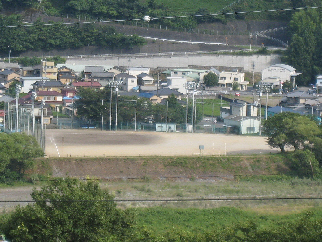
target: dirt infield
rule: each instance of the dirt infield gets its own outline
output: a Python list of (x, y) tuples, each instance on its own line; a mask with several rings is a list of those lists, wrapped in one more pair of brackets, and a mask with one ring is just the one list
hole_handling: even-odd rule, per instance
[(45, 152), (48, 157), (92, 157), (115, 156), (173, 156), (196, 155), (215, 155), (248, 154), (254, 154), (276, 152), (279, 150), (270, 148), (267, 144), (265, 137), (216, 134), (184, 133), (135, 132), (123, 131), (78, 130), (70, 130), (66, 129), (58, 130), (53, 129), (46, 131), (46, 147)]

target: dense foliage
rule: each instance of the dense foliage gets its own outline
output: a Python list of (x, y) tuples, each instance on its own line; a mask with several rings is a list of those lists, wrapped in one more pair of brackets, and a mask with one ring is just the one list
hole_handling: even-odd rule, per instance
[(95, 182), (83, 182), (76, 179), (68, 178), (64, 179), (58, 178), (51, 181), (39, 190), (34, 189), (31, 195), (35, 203), (22, 207), (17, 207), (15, 211), (11, 214), (5, 223), (2, 223), (2, 230), (7, 235), (10, 240), (27, 242), (28, 241), (123, 241), (131, 234), (133, 222), (132, 217), (128, 212), (117, 209), (112, 196), (105, 190), (100, 189), (99, 184)]
[(298, 72), (303, 73), (295, 79), (298, 85), (303, 86), (316, 82), (316, 75), (321, 74), (322, 68), (322, 64), (321, 60), (322, 56), (322, 35), (321, 37), (322, 29), (321, 20), (322, 18), (321, 11), (317, 10), (302, 10), (302, 11), (295, 13), (290, 24), (290, 33), (292, 37), (291, 42), (287, 50), (285, 59), (287, 63), (296, 68)]
[(316, 121), (309, 117), (295, 113), (287, 112), (283, 112), (270, 117), (263, 123), (263, 131), (268, 137), (268, 144), (273, 147), (280, 148), (282, 152), (286, 152), (286, 148), (296, 151), (287, 155), (290, 161), (289, 167), (300, 177), (308, 177), (318, 175), (320, 174), (320, 167), (322, 167), (321, 151), (322, 143), (321, 135), (322, 133), (321, 128)]
[[(85, 89), (81, 89), (77, 95), (80, 98), (75, 102), (75, 106), (77, 109), (77, 114), (79, 118), (87, 121), (87, 123), (92, 123), (99, 122), (103, 114), (103, 119), (107, 122), (109, 119), (110, 111), (113, 125), (115, 122), (116, 103), (117, 103), (118, 113), (118, 123), (134, 122), (136, 116), (136, 121), (144, 123), (151, 121), (155, 122), (183, 124), (186, 123), (186, 115), (190, 124), (191, 118), (192, 104), (189, 105), (187, 113), (186, 103), (179, 102), (179, 100), (173, 95), (169, 96), (166, 102), (158, 104), (153, 104), (148, 98), (138, 98), (135, 96), (130, 97), (124, 96), (117, 96), (113, 87), (112, 92), (112, 100), (111, 97), (111, 90), (108, 86), (104, 90)], [(202, 117), (200, 109), (197, 109), (197, 113), (196, 120), (199, 121)], [(111, 104), (111, 110), (110, 109), (110, 102)], [(103, 99), (103, 105), (101, 104)]]
[[(0, 28), (2, 35), (0, 39), (0, 52), (6, 54), (10, 51), (14, 54), (18, 54), (25, 51), (32, 50), (38, 50), (69, 49), (75, 49), (86, 46), (93, 46), (106, 47), (112, 49), (130, 49), (136, 46), (140, 46), (144, 44), (145, 40), (137, 35), (127, 36), (117, 33), (114, 28), (105, 25), (83, 24), (66, 25), (61, 22), (57, 22), (45, 25), (44, 23), (38, 20), (33, 25), (25, 26), (19, 16), (12, 16), (8, 17), (0, 16)], [(9, 26), (17, 26), (15, 27), (7, 27)]]
[(204, 83), (206, 87), (210, 87), (217, 86), (219, 81), (219, 79), (217, 75), (215, 73), (211, 72), (207, 74), (204, 77)]
[(8, 183), (19, 179), (23, 178), (26, 170), (34, 165), (34, 158), (42, 156), (43, 152), (35, 138), (24, 133), (11, 133), (13, 134), (0, 133), (0, 182)]

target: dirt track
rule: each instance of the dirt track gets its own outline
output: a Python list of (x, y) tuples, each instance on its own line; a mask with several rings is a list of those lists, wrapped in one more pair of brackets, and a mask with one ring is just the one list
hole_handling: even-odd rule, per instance
[[(254, 154), (276, 152), (278, 150), (270, 148), (267, 144), (265, 137), (216, 134), (184, 133), (169, 133), (147, 132), (110, 131), (90, 130), (46, 130), (46, 155), (49, 157), (92, 157), (115, 156), (164, 156), (205, 155)], [(199, 149), (199, 145), (203, 145), (204, 149)]]

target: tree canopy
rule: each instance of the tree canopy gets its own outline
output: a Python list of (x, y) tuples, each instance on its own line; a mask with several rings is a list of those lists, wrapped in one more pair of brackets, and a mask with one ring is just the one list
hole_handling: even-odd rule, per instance
[(24, 133), (11, 133), (13, 134), (0, 133), (0, 182), (5, 182), (7, 183), (12, 181), (23, 177), (27, 169), (32, 167), (34, 163), (34, 158), (42, 156), (43, 152), (36, 140), (33, 136), (28, 135)]
[(217, 86), (219, 81), (218, 77), (215, 73), (211, 72), (210, 72), (204, 76), (204, 85), (205, 83), (206, 87), (210, 87)]
[(25, 207), (18, 206), (8, 219), (3, 232), (7, 235), (10, 240), (27, 242), (30, 241), (124, 241), (124, 238), (128, 237), (132, 231), (133, 219), (130, 213), (116, 208), (116, 204), (113, 200), (113, 196), (109, 194), (107, 190), (102, 190), (97, 182), (90, 181), (86, 182), (70, 178), (56, 178), (40, 189), (41, 190), (34, 189), (31, 196), (35, 204), (30, 204)]
[(315, 83), (316, 79), (316, 75), (320, 74), (322, 67), (321, 56), (322, 58), (322, 33), (321, 16), (321, 12), (317, 10), (302, 10), (294, 14), (290, 23), (291, 42), (286, 51), (285, 60), (292, 66), (302, 73), (302, 74), (297, 77), (296, 81), (298, 85), (302, 85), (306, 86), (311, 83)]
[(309, 117), (305, 116), (295, 113), (287, 112), (283, 112), (270, 117), (263, 123), (263, 131), (268, 137), (268, 144), (273, 147), (280, 148), (282, 152), (285, 152), (285, 148), (288, 146), (292, 147), (296, 150), (311, 146), (309, 145), (313, 143), (315, 137), (319, 136), (322, 132), (316, 122)]

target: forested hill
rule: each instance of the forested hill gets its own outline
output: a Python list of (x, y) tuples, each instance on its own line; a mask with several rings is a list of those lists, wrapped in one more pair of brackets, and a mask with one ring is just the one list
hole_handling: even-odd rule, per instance
[[(229, 24), (231, 20), (240, 20), (249, 21), (258, 20), (279, 21), (284, 20), (287, 24), (288, 46), (284, 56), (283, 62), (295, 67), (297, 71), (302, 73), (297, 79), (299, 85), (307, 85), (315, 82), (316, 76), (322, 73), (321, 51), (322, 45), (322, 27), (321, 0), (289, 0), (283, 1), (261, 0), (223, 0), (219, 1), (205, 0), (196, 1), (188, 0), (107, 0), (1, 0), (0, 8), (4, 14), (0, 17), (0, 29), (2, 34), (0, 38), (0, 52), (3, 56), (9, 54), (18, 55), (29, 50), (42, 50), (46, 51), (56, 49), (63, 50), (72, 48), (77, 49), (87, 46), (95, 46), (99, 48), (120, 49), (131, 49), (145, 44), (145, 40), (136, 35), (119, 34), (114, 27), (104, 25), (84, 24), (84, 22), (118, 22), (126, 26), (141, 24), (156, 29), (161, 26), (166, 26), (167, 29), (194, 33), (201, 24), (208, 24), (209, 28), (204, 30), (211, 32), (213, 23)], [(45, 23), (38, 19), (39, 14), (47, 16), (54, 16), (63, 19), (72, 19), (77, 20), (71, 25), (66, 25), (62, 21), (58, 22)], [(34, 23), (30, 26), (21, 15), (12, 15), (20, 12)], [(240, 35), (251, 36), (250, 28)], [(149, 16), (150, 21), (141, 21), (145, 16)]]

